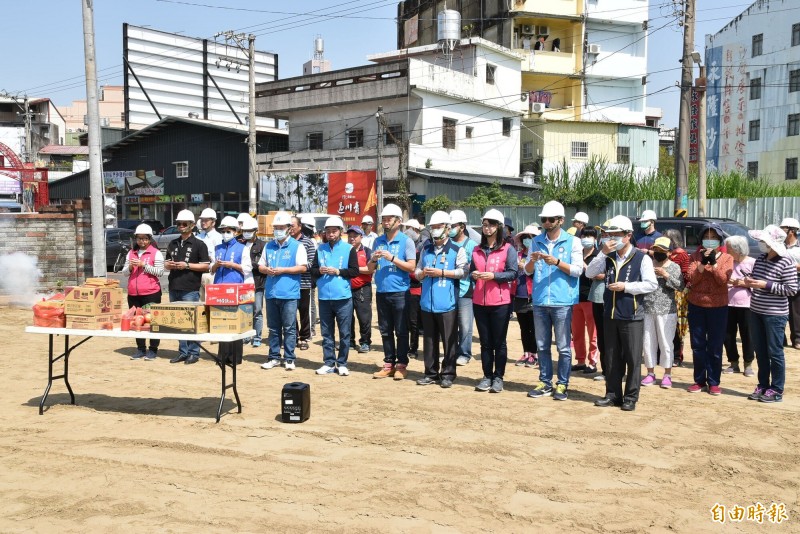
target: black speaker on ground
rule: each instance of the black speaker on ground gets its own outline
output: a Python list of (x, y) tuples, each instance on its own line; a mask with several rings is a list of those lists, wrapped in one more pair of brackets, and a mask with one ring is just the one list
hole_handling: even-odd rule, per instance
[(281, 405), (282, 421), (285, 423), (301, 423), (310, 418), (310, 385), (305, 383), (297, 382), (285, 384), (282, 390), (281, 397)]

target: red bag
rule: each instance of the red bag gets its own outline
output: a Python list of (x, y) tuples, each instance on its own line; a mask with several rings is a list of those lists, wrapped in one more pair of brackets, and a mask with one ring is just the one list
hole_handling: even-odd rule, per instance
[(34, 314), (33, 321), (34, 326), (54, 328), (66, 328), (66, 317), (64, 309), (64, 294), (58, 293), (33, 305), (33, 310)]

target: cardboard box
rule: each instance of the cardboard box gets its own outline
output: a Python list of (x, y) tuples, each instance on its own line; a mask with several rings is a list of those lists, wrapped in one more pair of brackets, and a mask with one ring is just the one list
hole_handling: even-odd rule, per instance
[(205, 286), (205, 303), (210, 306), (235, 306), (243, 304), (255, 303), (255, 286), (251, 283), (234, 284), (230, 283), (224, 284), (209, 284)]
[(172, 303), (152, 304), (150, 308), (151, 316), (151, 331), (161, 333), (179, 333), (196, 334), (207, 333), (209, 329), (208, 310), (204, 303), (196, 302), (176, 302)]
[(253, 328), (253, 304), (244, 304), (237, 306), (210, 306), (210, 333), (241, 333)]
[(79, 286), (67, 290), (65, 298), (65, 314), (68, 316), (91, 316), (109, 314), (120, 314), (124, 311), (123, 306), (123, 290), (119, 288), (93, 287)]
[(269, 211), (267, 215), (262, 214), (257, 216), (258, 227), (257, 234), (260, 236), (273, 236), (273, 231), (272, 222), (277, 211)]
[(93, 330), (112, 330), (120, 327), (121, 318), (121, 314), (103, 314), (91, 316), (77, 315), (71, 316), (67, 315), (66, 320), (66, 328)]

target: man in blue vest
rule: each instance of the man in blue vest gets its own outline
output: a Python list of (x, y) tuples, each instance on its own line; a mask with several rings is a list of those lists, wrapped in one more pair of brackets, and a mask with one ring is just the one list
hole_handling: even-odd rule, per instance
[[(347, 364), (349, 353), (353, 310), (352, 293), (350, 279), (359, 276), (358, 260), (356, 250), (342, 239), (344, 224), (340, 217), (334, 216), (327, 219), (325, 226), (325, 242), (319, 245), (311, 270), (312, 275), (317, 281), (319, 304), (320, 329), (322, 334), (323, 366), (316, 370), (316, 374), (323, 375), (337, 372), (341, 376), (349, 375)], [(334, 330), (337, 326), (340, 337), (338, 354), (335, 354)]]
[(408, 274), (414, 271), (416, 264), (416, 253), (414, 242), (400, 230), (402, 222), (402, 211), (396, 204), (386, 204), (381, 213), (381, 224), (385, 232), (374, 241), (372, 258), (369, 263), (370, 271), (375, 273), (376, 295), (379, 328), (382, 338), (384, 353), (384, 367), (373, 375), (374, 379), (392, 377), (396, 380), (404, 380), (407, 376), (409, 339), (407, 309), (409, 298), (410, 278)]
[(262, 369), (269, 369), (279, 366), (281, 362), (281, 345), (284, 351), (285, 370), (295, 370), (296, 326), (297, 305), (300, 295), (301, 274), (307, 271), (307, 250), (301, 243), (289, 236), (289, 227), (291, 223), (291, 216), (285, 212), (278, 212), (273, 219), (273, 231), (274, 239), (266, 245), (259, 261), (258, 270), (266, 276), (264, 291), (266, 302), (267, 325), (269, 332), (268, 341), (269, 349), (268, 360), (262, 365)]
[[(460, 287), (458, 282), (468, 274), (465, 248), (455, 244), (449, 239), (450, 217), (445, 211), (437, 211), (431, 217), (429, 224), (431, 240), (426, 243), (420, 254), (420, 262), (415, 272), (415, 276), (422, 284), (420, 302), (424, 332), (423, 337), (423, 348), (425, 368), (425, 376), (417, 381), (417, 385), (427, 385), (439, 382), (442, 388), (451, 388), (456, 375), (456, 348), (458, 336), (457, 322), (458, 318), (457, 304)], [(439, 344), (441, 340), (443, 347), (443, 357), (440, 370), (440, 357)]]
[(222, 243), (216, 246), (214, 252), (214, 262), (210, 270), (214, 275), (214, 283), (243, 283), (245, 267), (252, 268), (249, 255), (245, 254), (245, 245), (235, 239), (239, 226), (237, 220), (230, 216), (225, 216), (219, 226), (222, 237)]
[[(594, 402), (599, 407), (621, 406), (623, 411), (633, 411), (638, 400), (641, 377), (643, 342), (643, 302), (644, 294), (656, 291), (658, 284), (651, 258), (644, 252), (633, 246), (631, 242), (633, 230), (632, 223), (627, 217), (619, 215), (608, 221), (601, 229), (601, 251), (587, 267), (586, 276), (590, 279), (605, 273), (604, 314), (605, 349), (610, 368), (607, 375), (605, 397)], [(627, 376), (623, 395), (622, 382), (623, 376)]]
[[(458, 343), (456, 349), (457, 360), (456, 364), (460, 366), (467, 365), (472, 359), (472, 341), (474, 320), (472, 295), (473, 289), (473, 281), (469, 275), (459, 281), (459, 295), (457, 307), (458, 315)], [(453, 244), (465, 249), (467, 266), (471, 263), (473, 251), (478, 244), (469, 237), (467, 230), (468, 221), (465, 213), (461, 210), (454, 210), (449, 213), (450, 221), (449, 236)]]
[[(580, 240), (561, 229), (565, 217), (563, 205), (556, 201), (550, 201), (544, 205), (540, 216), (543, 232), (534, 238), (525, 268), (526, 273), (533, 276), (533, 290), (532, 299), (535, 331), (540, 372), (540, 382), (527, 396), (534, 398), (552, 396), (556, 400), (565, 401), (568, 397), (567, 391), (571, 369), (572, 356), (570, 347), (572, 306), (579, 301), (579, 279), (583, 269), (583, 251)], [(551, 352), (551, 344), (554, 332), (558, 355), (557, 380), (556, 388), (552, 388), (553, 366)]]

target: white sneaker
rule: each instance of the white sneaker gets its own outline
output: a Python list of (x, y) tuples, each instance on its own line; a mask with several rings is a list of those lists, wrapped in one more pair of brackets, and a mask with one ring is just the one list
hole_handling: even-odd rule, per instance
[(296, 366), (294, 362), (295, 361), (290, 361), (286, 360), (284, 366), (285, 366), (285, 370), (295, 370)]
[(339, 366), (337, 369), (339, 376), (349, 376), (349, 369), (345, 366)]
[(271, 359), (261, 365), (262, 370), (263, 369), (272, 369), (272, 368), (280, 366), (280, 362), (281, 363), (279, 359)]
[(316, 374), (320, 375), (331, 374), (329, 373), (334, 373), (336, 372), (336, 368), (331, 366), (323, 365), (323, 366), (316, 370)]
[(597, 375), (592, 379), (595, 381), (605, 381), (605, 377), (601, 374)]

